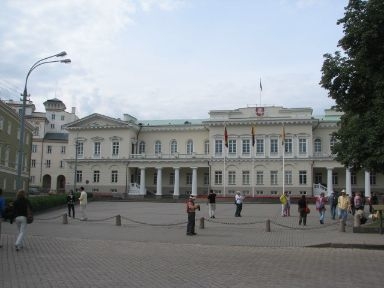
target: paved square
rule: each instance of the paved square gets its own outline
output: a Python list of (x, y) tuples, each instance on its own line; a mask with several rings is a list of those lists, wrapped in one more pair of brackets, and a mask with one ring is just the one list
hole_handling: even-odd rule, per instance
[[(199, 229), (200, 218), (208, 216), (208, 208), (202, 203), (202, 210), (197, 213), (197, 236), (191, 237), (186, 236), (186, 220), (185, 205), (180, 203), (122, 202), (91, 202), (87, 209), (89, 220), (85, 222), (69, 218), (69, 224), (62, 224), (65, 207), (35, 216), (35, 222), (28, 226), (25, 248), (17, 253), (14, 248), (16, 226), (3, 222), (2, 247), (0, 251), (0, 287), (187, 287), (326, 287), (330, 282), (332, 287), (382, 287), (382, 269), (384, 262), (384, 250), (320, 248), (306, 248), (308, 246), (326, 243), (384, 245), (384, 235), (352, 233), (351, 221), (345, 231), (340, 233), (337, 221), (326, 218), (326, 224), (321, 226), (313, 206), (306, 228), (298, 225), (298, 216), (294, 204), (291, 217), (280, 217), (280, 205), (268, 204), (244, 204), (243, 217), (234, 218), (234, 204), (217, 204), (216, 219), (205, 221), (205, 229)], [(271, 232), (266, 232), (266, 219), (271, 220)], [(121, 226), (116, 226), (116, 215), (121, 215)]]

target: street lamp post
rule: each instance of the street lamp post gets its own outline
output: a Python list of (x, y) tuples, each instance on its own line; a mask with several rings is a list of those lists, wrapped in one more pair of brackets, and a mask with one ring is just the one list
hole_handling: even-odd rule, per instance
[(55, 57), (63, 57), (68, 54), (64, 51), (63, 52), (41, 59), (34, 63), (28, 72), (25, 80), (25, 84), (24, 91), (22, 95), (23, 96), (22, 105), (22, 109), (20, 117), (20, 131), (18, 153), (17, 173), (16, 186), (17, 190), (22, 189), (23, 183), (21, 173), (22, 175), (24, 140), (25, 122), (25, 118), (26, 102), (28, 94), (27, 93), (27, 85), (28, 79), (32, 71), (38, 67), (45, 64), (52, 63), (70, 63), (71, 61), (70, 59), (58, 60), (53, 60), (45, 61)]

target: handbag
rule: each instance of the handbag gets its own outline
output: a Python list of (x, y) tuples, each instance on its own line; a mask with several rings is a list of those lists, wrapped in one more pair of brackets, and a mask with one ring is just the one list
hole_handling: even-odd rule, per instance
[(307, 207), (303, 208), (306, 210), (304, 210), (306, 214), (310, 214), (310, 209)]
[(28, 205), (27, 212), (27, 224), (31, 224), (32, 223), (34, 219), (33, 218), (33, 214), (31, 209)]

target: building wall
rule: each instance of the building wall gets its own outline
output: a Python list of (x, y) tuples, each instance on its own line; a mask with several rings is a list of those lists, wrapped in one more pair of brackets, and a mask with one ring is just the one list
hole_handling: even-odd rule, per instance
[[(18, 152), (20, 132), (20, 124), (19, 115), (4, 102), (0, 100), (0, 187), (7, 193), (15, 193), (16, 191), (17, 172), (18, 156)], [(25, 140), (23, 148), (23, 155), (22, 182), (22, 187), (27, 190), (28, 187), (29, 170), (30, 160), (30, 151), (31, 147), (32, 131), (30, 126), (26, 125), (24, 138)]]
[[(32, 126), (33, 132), (33, 138), (30, 151), (30, 163), (29, 161), (30, 172), (29, 185), (40, 189), (44, 192), (64, 192), (65, 188), (65, 181), (62, 189), (60, 189), (60, 178), (64, 176), (66, 152), (68, 148), (67, 132), (64, 127), (67, 123), (73, 122), (78, 118), (73, 107), (71, 113), (65, 111), (65, 105), (58, 99), (52, 99), (44, 103), (46, 110), (45, 112), (36, 112), (35, 107), (32, 102), (28, 101), (26, 109), (26, 120)], [(7, 105), (17, 112), (21, 109), (21, 103), (13, 101), (8, 101)], [(48, 133), (56, 133), (51, 137), (47, 137)], [(62, 153), (62, 147), (64, 147), (65, 153)], [(48, 153), (48, 147), (50, 147), (50, 153)]]

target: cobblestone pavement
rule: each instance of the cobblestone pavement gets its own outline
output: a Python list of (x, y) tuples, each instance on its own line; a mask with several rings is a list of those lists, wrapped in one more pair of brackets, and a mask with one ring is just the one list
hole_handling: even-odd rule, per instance
[[(170, 203), (127, 202), (91, 202), (87, 209), (89, 222), (68, 218), (69, 224), (63, 224), (64, 209), (59, 209), (35, 216), (35, 222), (28, 226), (25, 248), (18, 252), (14, 248), (16, 226), (3, 222), (0, 255), (0, 287), (180, 287), (349, 287), (382, 287), (382, 269), (384, 262), (384, 235), (353, 233), (350, 220), (345, 232), (339, 232), (339, 222), (326, 218), (326, 225), (320, 225), (313, 206), (306, 227), (299, 226), (297, 212), (293, 209), (291, 217), (280, 217), (280, 205), (268, 204), (245, 204), (241, 218), (234, 218), (234, 204), (217, 204), (217, 218), (205, 222), (204, 229), (199, 228), (200, 217), (207, 217), (207, 207), (202, 204), (202, 210), (197, 213), (197, 236), (186, 236), (186, 216), (184, 204)], [(328, 248), (308, 248), (320, 244), (349, 245), (365, 244), (378, 249)], [(121, 215), (121, 226), (116, 226), (116, 215)], [(271, 233), (266, 231), (267, 218), (270, 222)]]

